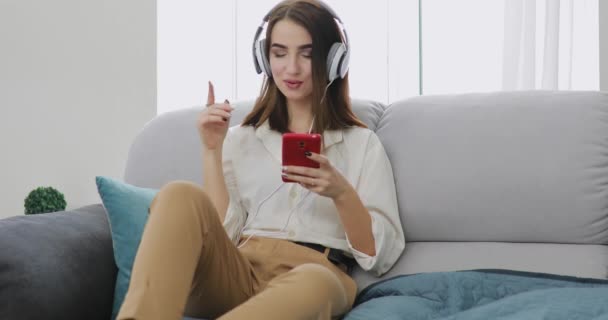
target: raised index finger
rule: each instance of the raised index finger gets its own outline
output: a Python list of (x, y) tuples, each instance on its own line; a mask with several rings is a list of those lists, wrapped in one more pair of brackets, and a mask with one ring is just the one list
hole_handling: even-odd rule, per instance
[(213, 105), (215, 103), (214, 90), (213, 84), (212, 84), (210, 80), (208, 83), (208, 95), (207, 106)]

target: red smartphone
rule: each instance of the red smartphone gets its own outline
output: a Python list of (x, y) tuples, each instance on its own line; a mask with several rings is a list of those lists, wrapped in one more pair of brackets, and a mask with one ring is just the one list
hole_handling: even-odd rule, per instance
[[(321, 144), (321, 134), (292, 133), (285, 133), (282, 137), (282, 166), (301, 166), (313, 168), (320, 168), (320, 163), (308, 158), (305, 153), (308, 152), (312, 152), (320, 154)], [(284, 182), (296, 182), (289, 179), (282, 177)]]

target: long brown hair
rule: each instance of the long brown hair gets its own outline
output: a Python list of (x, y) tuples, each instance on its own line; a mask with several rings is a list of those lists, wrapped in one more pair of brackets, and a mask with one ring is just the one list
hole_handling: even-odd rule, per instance
[[(349, 95), (348, 72), (344, 79), (339, 77), (329, 86), (325, 99), (321, 101), (328, 81), (327, 70), (327, 58), (330, 48), (333, 43), (342, 41), (340, 30), (331, 13), (329, 12), (315, 0), (285, 0), (276, 5), (270, 12), (266, 34), (265, 54), (268, 58), (272, 31), (277, 22), (283, 19), (288, 19), (306, 29), (312, 38), (312, 81), (313, 85), (312, 96), (312, 111), (315, 117), (313, 132), (322, 133), (326, 130), (342, 129), (354, 126), (367, 127), (353, 112)], [(286, 98), (278, 88), (273, 78), (265, 77), (260, 94), (256, 100), (253, 110), (248, 114), (243, 122), (242, 126), (253, 126), (258, 129), (267, 119), (271, 129), (284, 133), (288, 131), (288, 116)]]

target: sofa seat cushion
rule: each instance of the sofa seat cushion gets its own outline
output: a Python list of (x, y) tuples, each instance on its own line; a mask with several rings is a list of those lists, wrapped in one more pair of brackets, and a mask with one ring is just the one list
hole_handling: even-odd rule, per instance
[(403, 274), (413, 274), (427, 272), (437, 272), (482, 269), (503, 269), (533, 272), (541, 272), (559, 275), (601, 279), (607, 279), (608, 265), (608, 245), (588, 245), (566, 244), (531, 243), (468, 242), (409, 242), (406, 246), (405, 252), (400, 259), (390, 271), (381, 278), (377, 278), (358, 268), (354, 271), (353, 276), (361, 290), (370, 284), (380, 280)]
[(581, 320), (604, 319), (608, 318), (608, 281), (604, 280), (558, 276), (542, 273), (519, 272), (508, 270), (473, 270), (475, 271), (425, 273), (396, 277), (372, 286), (359, 295), (352, 311), (346, 315), (345, 320), (405, 319), (412, 320), (453, 320), (457, 319), (478, 320), (494, 319), (509, 320), (535, 319), (570, 320)]

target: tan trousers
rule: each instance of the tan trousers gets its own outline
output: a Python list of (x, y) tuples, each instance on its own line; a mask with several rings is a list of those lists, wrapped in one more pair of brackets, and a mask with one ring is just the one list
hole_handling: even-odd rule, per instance
[(134, 263), (129, 288), (117, 319), (181, 319), (184, 315), (198, 318), (243, 319), (327, 319), (344, 314), (352, 307), (356, 293), (356, 284), (343, 270), (330, 262), (325, 254), (286, 240), (257, 237), (253, 237), (240, 250), (231, 242), (220, 221), (216, 209), (199, 185), (183, 181), (177, 181), (164, 185), (152, 202), (149, 216)]

